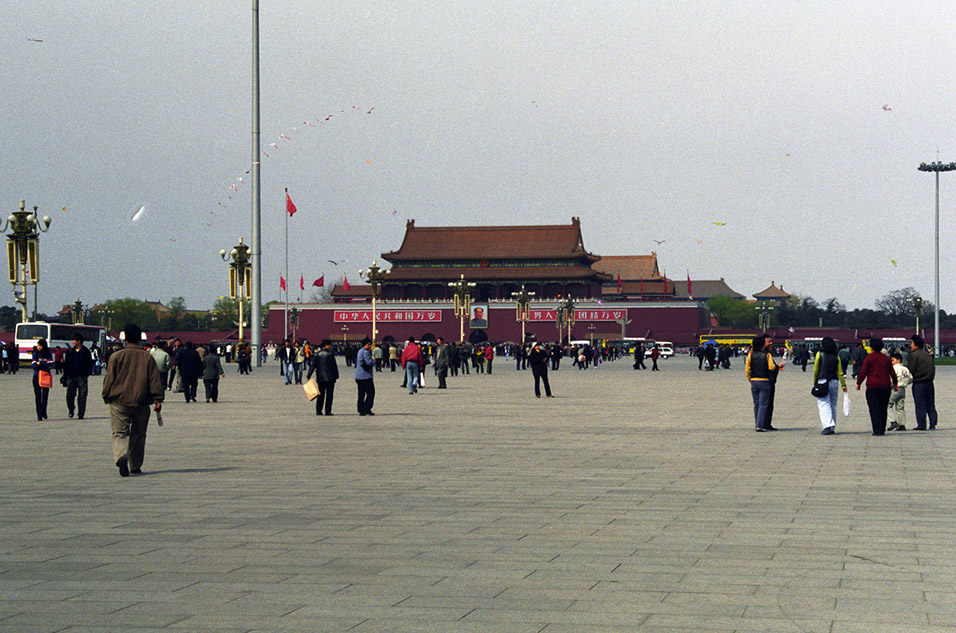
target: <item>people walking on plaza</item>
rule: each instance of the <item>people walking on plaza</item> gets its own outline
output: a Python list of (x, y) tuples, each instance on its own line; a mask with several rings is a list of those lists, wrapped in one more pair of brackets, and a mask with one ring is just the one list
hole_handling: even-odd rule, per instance
[(284, 377), (284, 384), (288, 385), (292, 384), (293, 376), (293, 369), (294, 351), (291, 346), (291, 342), (288, 338), (283, 341), (283, 346), (276, 350), (275, 357), (279, 365), (279, 374)]
[(486, 372), (489, 376), (492, 374), (493, 362), (495, 355), (493, 347), (489, 344), (484, 347), (484, 356), (486, 368)]
[(60, 346), (56, 346), (53, 351), (54, 357), (54, 372), (58, 375), (62, 374), (63, 367), (64, 349)]
[(470, 364), (471, 354), (467, 343), (463, 343), (458, 347), (459, 358), (461, 369), (461, 373), (470, 375)]
[(657, 362), (660, 357), (660, 350), (659, 346), (655, 344), (652, 349), (650, 354), (652, 362), (652, 366), (651, 371), (659, 371), (659, 368)]
[(633, 367), (635, 370), (639, 370), (646, 369), (646, 365), (644, 361), (646, 354), (646, 350), (643, 343), (639, 343), (635, 346), (634, 353), (634, 357), (635, 361)]
[(35, 398), (35, 405), (38, 421), (48, 419), (47, 411), (49, 394), (52, 384), (52, 373), (54, 365), (53, 355), (49, 348), (46, 339), (41, 338), (37, 342), (32, 352), (32, 359), (33, 377), (32, 381)]
[[(909, 359), (907, 365), (913, 381), (911, 390), (913, 398), (916, 421), (915, 430), (936, 429), (938, 418), (935, 402), (935, 390), (934, 386), (935, 372), (935, 362), (932, 354), (927, 351), (924, 339), (918, 335), (913, 335), (911, 339)], [(927, 416), (930, 420), (927, 428)]]
[(315, 400), (316, 415), (325, 415), (329, 416), (333, 415), (332, 410), (335, 383), (339, 377), (338, 366), (331, 347), (331, 340), (323, 339), (319, 345), (319, 350), (312, 356), (307, 377), (308, 381), (315, 373), (318, 390), (318, 395)]
[(698, 369), (701, 370), (703, 369), (703, 365), (705, 358), (705, 345), (700, 345), (695, 350), (694, 354), (698, 360)]
[(360, 416), (375, 415), (373, 411), (375, 391), (374, 384), (374, 360), (371, 355), (371, 341), (368, 337), (364, 338), (356, 356), (354, 376), (357, 387), (357, 409)]
[(299, 341), (295, 341), (291, 353), (294, 378), (295, 384), (302, 384), (302, 378), (303, 370), (306, 361), (306, 357), (304, 348)]
[(773, 359), (771, 351), (771, 336), (764, 335), (755, 337), (752, 342), (752, 348), (746, 359), (745, 368), (745, 374), (750, 384), (754, 408), (755, 428), (756, 432), (776, 431), (772, 425), (772, 418), (776, 379), (779, 372), (786, 364), (782, 361), (778, 364)]
[(388, 352), (388, 360), (390, 368), (390, 371), (394, 373), (398, 364), (398, 353), (396, 345), (393, 343), (389, 345)]
[(912, 376), (904, 363), (900, 353), (896, 353), (891, 356), (893, 368), (897, 376), (897, 390), (891, 393), (888, 405), (888, 421), (891, 425), (886, 429), (889, 431), (906, 431), (905, 420), (905, 401), (906, 387), (912, 384)]
[(163, 340), (153, 344), (150, 350), (150, 354), (156, 363), (160, 373), (160, 379), (165, 388), (168, 378), (168, 374), (171, 367), (171, 359), (169, 354), (166, 350), (166, 344)]
[(528, 362), (531, 368), (534, 380), (534, 389), (536, 397), (540, 398), (541, 394), (540, 387), (540, 383), (543, 382), (546, 396), (551, 399), (552, 395), (548, 377), (549, 356), (547, 350), (542, 347), (541, 343), (536, 341), (533, 345), (531, 351), (528, 355)]
[(862, 363), (867, 353), (862, 343), (858, 343), (849, 351), (850, 360), (852, 363), (852, 376), (855, 380), (861, 371)]
[(206, 403), (211, 401), (214, 403), (218, 402), (219, 388), (219, 382), (220, 378), (225, 376), (224, 370), (221, 363), (221, 359), (214, 346), (210, 345), (202, 361), (202, 377), (204, 385)]
[(66, 401), (69, 418), (73, 418), (75, 410), (79, 419), (84, 419), (86, 408), (88, 392), (88, 378), (93, 370), (93, 360), (89, 349), (83, 345), (83, 335), (78, 332), (73, 335), (72, 346), (67, 352), (64, 359), (64, 375), (66, 386)]
[(198, 387), (198, 381), (203, 369), (201, 358), (192, 341), (188, 341), (179, 351), (176, 356), (176, 363), (181, 380), (184, 397), (186, 402), (197, 402), (196, 398)]
[(142, 330), (134, 324), (127, 324), (124, 329), (126, 340), (126, 347), (112, 354), (109, 360), (103, 381), (102, 396), (110, 411), (113, 459), (121, 476), (140, 473), (144, 458), (147, 429), (150, 413), (150, 404), (157, 413), (161, 410), (165, 394), (157, 366), (151, 355), (139, 345)]
[(400, 358), (402, 367), (405, 371), (406, 375), (406, 383), (409, 395), (417, 393), (419, 385), (420, 376), (423, 360), (421, 348), (415, 342), (414, 337), (409, 337), (403, 350)]
[(178, 353), (182, 346), (180, 338), (175, 338), (172, 343), (172, 349), (168, 351), (170, 356), (171, 364), (168, 377), (168, 382), (166, 386), (167, 390), (172, 390), (175, 392), (181, 392), (181, 380), (176, 380), (180, 377), (176, 365), (176, 358)]
[(837, 414), (837, 404), (840, 391), (847, 392), (844, 373), (837, 352), (837, 347), (834, 339), (830, 337), (824, 337), (821, 342), (821, 349), (816, 353), (813, 369), (813, 384), (821, 383), (826, 385), (826, 394), (817, 398), (818, 409), (822, 428), (821, 435), (830, 435), (835, 433)]
[(897, 376), (889, 357), (882, 353), (883, 343), (880, 338), (871, 338), (869, 345), (872, 351), (864, 357), (856, 383), (856, 389), (860, 390), (862, 383), (866, 381), (866, 399), (869, 411), (873, 435), (878, 436), (884, 435), (886, 429), (887, 413), (891, 390), (897, 389)]
[(438, 389), (447, 389), (446, 379), (449, 372), (450, 362), (450, 351), (449, 347), (445, 342), (443, 337), (437, 337), (438, 348), (435, 357), (435, 366), (438, 379)]

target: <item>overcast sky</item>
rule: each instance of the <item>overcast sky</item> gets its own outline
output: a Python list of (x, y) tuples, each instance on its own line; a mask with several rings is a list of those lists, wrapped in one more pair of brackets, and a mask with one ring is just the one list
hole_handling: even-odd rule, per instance
[[(421, 225), (565, 224), (579, 216), (587, 250), (600, 255), (644, 254), (656, 249), (669, 278), (725, 279), (736, 290), (748, 296), (776, 282), (790, 292), (867, 308), (888, 291), (911, 285), (932, 301), (934, 177), (916, 170), (922, 161), (956, 161), (955, 7), (951, 1), (685, 1), (681, 0), (361, 2), (353, 0), (260, 0), (262, 172), (263, 290), (265, 299), (277, 298), (284, 257), (284, 187), (299, 209), (290, 222), (290, 277), (357, 280), (357, 270), (401, 244), (407, 218)], [(0, 199), (8, 216), (22, 199), (54, 220), (41, 242), (40, 311), (53, 311), (78, 298), (88, 304), (124, 296), (163, 301), (182, 295), (190, 308), (205, 309), (228, 290), (227, 269), (217, 252), (250, 237), (251, 89), (251, 1), (122, 1), (8, 0), (0, 4), (0, 106), (4, 167), (0, 172)], [(956, 311), (956, 260), (951, 256), (956, 217), (956, 174), (941, 175), (942, 309)], [(135, 223), (130, 218), (142, 204), (147, 209)]]

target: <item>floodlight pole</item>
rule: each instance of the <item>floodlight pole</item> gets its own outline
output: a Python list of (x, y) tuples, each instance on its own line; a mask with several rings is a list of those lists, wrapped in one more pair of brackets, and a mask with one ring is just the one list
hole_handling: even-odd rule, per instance
[(934, 309), (934, 356), (939, 357), (941, 352), (939, 321), (940, 287), (939, 222), (939, 172), (956, 170), (956, 163), (945, 164), (937, 161), (932, 163), (921, 163), (917, 170), (935, 173), (935, 264)]

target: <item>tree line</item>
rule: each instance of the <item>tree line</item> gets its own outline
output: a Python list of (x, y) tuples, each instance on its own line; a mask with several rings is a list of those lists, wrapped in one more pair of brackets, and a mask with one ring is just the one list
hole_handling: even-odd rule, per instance
[[(874, 308), (860, 308), (849, 310), (833, 296), (820, 302), (809, 296), (792, 295), (786, 302), (768, 312), (771, 326), (776, 327), (817, 327), (840, 328), (889, 329), (912, 328), (916, 326), (918, 307), (920, 327), (932, 327), (935, 309), (932, 302), (923, 300), (914, 288), (909, 287), (889, 292), (876, 301)], [(708, 302), (708, 309), (721, 326), (748, 329), (758, 328), (761, 304), (730, 297), (713, 297)], [(956, 329), (956, 315), (949, 315), (940, 309), (940, 329)]]

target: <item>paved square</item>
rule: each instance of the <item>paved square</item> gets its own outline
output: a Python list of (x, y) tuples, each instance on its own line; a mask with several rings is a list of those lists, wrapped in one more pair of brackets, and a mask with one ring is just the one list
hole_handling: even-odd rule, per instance
[(87, 420), (67, 420), (63, 389), (57, 383), (51, 395), (50, 421), (36, 422), (29, 372), (0, 376), (0, 631), (34, 632), (199, 631), (561, 632), (672, 631), (891, 632), (956, 631), (956, 426), (956, 369), (938, 369), (940, 431), (871, 437), (862, 393), (851, 392), (854, 410), (833, 437), (821, 437), (809, 376), (788, 366), (778, 387), (773, 433), (754, 434), (749, 391), (739, 359), (731, 371), (699, 372), (693, 358), (663, 360), (661, 372), (633, 371), (626, 360), (579, 372), (566, 363), (550, 376), (556, 399), (533, 398), (531, 373), (497, 358), (493, 374), (452, 377), (445, 392), (430, 373), (427, 388), (412, 397), (399, 387), (400, 373), (376, 373), (376, 417), (355, 415), (355, 385), (342, 362), (333, 418), (317, 417), (298, 386), (282, 386), (274, 362), (244, 378), (230, 365), (217, 404), (182, 402), (181, 394), (168, 393), (164, 428), (150, 424), (143, 475), (122, 479), (111, 462), (108, 416), (94, 377)]

